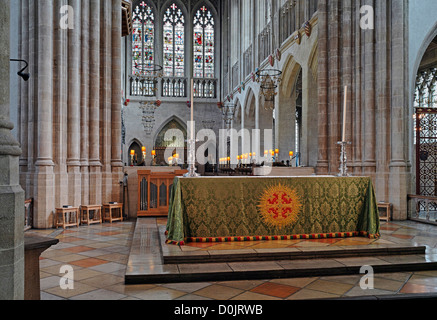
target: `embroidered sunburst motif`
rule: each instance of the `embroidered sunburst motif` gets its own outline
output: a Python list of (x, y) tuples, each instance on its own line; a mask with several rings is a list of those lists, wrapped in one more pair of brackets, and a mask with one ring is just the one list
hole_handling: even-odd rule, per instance
[(294, 224), (297, 220), (302, 208), (302, 204), (299, 195), (294, 189), (279, 184), (267, 188), (264, 192), (260, 199), (260, 202), (258, 206), (260, 213), (265, 223), (271, 226), (281, 228)]

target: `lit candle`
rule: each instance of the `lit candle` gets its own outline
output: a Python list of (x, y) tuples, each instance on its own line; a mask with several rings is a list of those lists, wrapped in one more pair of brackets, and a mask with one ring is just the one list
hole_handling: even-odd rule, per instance
[(152, 150), (152, 156), (156, 156), (156, 151), (154, 150)]
[(131, 160), (131, 164), (132, 168), (134, 166), (134, 162), (135, 150), (131, 150), (130, 153)]
[(348, 88), (346, 85), (345, 87), (344, 102), (343, 119), (343, 133), (342, 142), (346, 142), (346, 129), (347, 111), (347, 102)]
[(278, 154), (279, 154), (279, 149), (275, 149), (275, 153)]
[(192, 87), (191, 94), (191, 140), (195, 141), (194, 140), (194, 79), (192, 79), (191, 82), (191, 89)]
[(143, 146), (142, 149), (143, 160), (145, 161), (146, 157), (146, 147)]

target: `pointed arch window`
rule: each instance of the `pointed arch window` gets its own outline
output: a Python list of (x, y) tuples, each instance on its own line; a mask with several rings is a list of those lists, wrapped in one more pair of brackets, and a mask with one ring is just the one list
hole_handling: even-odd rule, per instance
[(182, 10), (174, 3), (165, 10), (163, 18), (163, 41), (164, 63), (164, 77), (185, 77), (185, 71), (185, 19)]
[(214, 78), (215, 68), (215, 48), (214, 19), (212, 13), (206, 6), (202, 6), (194, 15), (193, 24), (193, 29), (194, 37), (193, 42), (194, 64), (194, 78)]
[(154, 46), (155, 32), (155, 18), (152, 8), (144, 1), (143, 1), (134, 8), (132, 16), (133, 25), (132, 40), (132, 75), (137, 76), (144, 76), (147, 69), (153, 66), (155, 58)]

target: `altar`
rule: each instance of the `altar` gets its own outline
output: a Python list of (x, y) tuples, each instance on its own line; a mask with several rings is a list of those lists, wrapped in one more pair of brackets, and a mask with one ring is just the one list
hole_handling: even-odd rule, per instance
[(168, 244), (183, 245), (188, 242), (217, 242), (304, 239), (315, 239), (349, 237), (361, 237), (378, 238), (380, 227), (377, 206), (373, 184), (369, 177), (350, 177), (312, 176), (312, 177), (207, 177), (192, 178), (178, 177), (174, 180), (171, 194), (166, 232)]

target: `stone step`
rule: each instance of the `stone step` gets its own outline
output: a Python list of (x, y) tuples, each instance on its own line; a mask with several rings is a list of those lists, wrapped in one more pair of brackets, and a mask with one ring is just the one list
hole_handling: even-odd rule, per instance
[(377, 245), (365, 245), (329, 247), (303, 247), (281, 248), (257, 249), (223, 250), (198, 250), (194, 251), (186, 250), (177, 246), (166, 245), (165, 231), (163, 227), (159, 227), (159, 233), (160, 245), (164, 264), (212, 263), (231, 262), (269, 261), (284, 260), (298, 260), (332, 258), (365, 257), (399, 255), (423, 255), (426, 251), (426, 246)]
[[(437, 262), (431, 262), (420, 256), (383, 256), (369, 258), (351, 258), (296, 260), (248, 262), (212, 263), (194, 264), (164, 265), (139, 272), (130, 272), (128, 267), (125, 277), (126, 284), (180, 283), (193, 282), (199, 282), (249, 280), (256, 280), (286, 278), (315, 277), (330, 276), (359, 275), (363, 266), (371, 266), (374, 273), (415, 272), (420, 271), (433, 270), (437, 269)], [(412, 259), (404, 259), (408, 257)]]
[(151, 224), (137, 226), (134, 234), (133, 243), (126, 269), (125, 284), (140, 284), (227, 281), (240, 280), (256, 280), (286, 278), (352, 275), (360, 275), (362, 266), (371, 266), (376, 273), (413, 272), (437, 269), (437, 256), (426, 254), (426, 248), (422, 246), (407, 246), (383, 245), (371, 247), (367, 246), (346, 246), (332, 249), (324, 247), (314, 248), (299, 248), (300, 251), (279, 249), (257, 250), (250, 252), (234, 252), (219, 250), (223, 253), (215, 252), (206, 254), (199, 251), (184, 251), (177, 246), (166, 245), (163, 230)]

